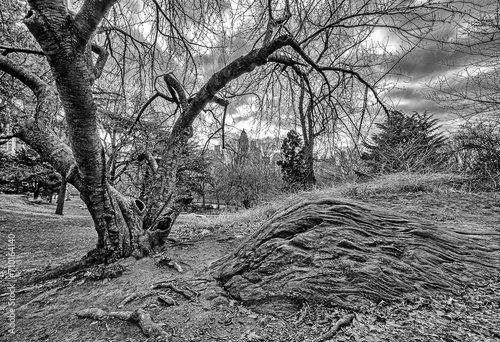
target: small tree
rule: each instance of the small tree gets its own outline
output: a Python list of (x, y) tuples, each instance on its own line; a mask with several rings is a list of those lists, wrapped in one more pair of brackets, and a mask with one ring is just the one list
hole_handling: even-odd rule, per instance
[(217, 160), (214, 160), (213, 177), (212, 187), (218, 203), (221, 199), (226, 205), (242, 205), (247, 209), (253, 206), (260, 201), (268, 199), (274, 196), (282, 190), (282, 184), (279, 173), (276, 167), (270, 163), (270, 158), (265, 156), (257, 145), (257, 141), (253, 141), (252, 148), (244, 130), (237, 141), (237, 149), (230, 149), (226, 150), (225, 156)]
[(307, 168), (304, 151), (302, 140), (297, 132), (293, 130), (288, 132), (286, 137), (283, 142), (281, 149), (282, 160), (277, 162), (281, 169), (283, 180), (289, 189), (292, 190), (303, 189), (307, 187)]
[(433, 168), (441, 164), (445, 156), (439, 151), (445, 144), (446, 138), (438, 131), (440, 127), (435, 119), (425, 111), (422, 115), (416, 112), (410, 116), (398, 111), (393, 111), (389, 113), (385, 122), (375, 125), (380, 129), (379, 133), (373, 135), (372, 139), (372, 143), (366, 143), (367, 152), (362, 157), (373, 172), (421, 171), (425, 169)]

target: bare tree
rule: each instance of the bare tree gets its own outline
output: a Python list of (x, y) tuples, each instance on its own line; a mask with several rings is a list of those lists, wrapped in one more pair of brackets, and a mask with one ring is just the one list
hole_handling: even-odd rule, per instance
[(470, 117), (478, 114), (490, 117), (497, 118), (500, 107), (500, 61), (498, 47), (500, 40), (500, 4), (496, 1), (485, 0), (474, 4), (467, 4), (467, 14), (462, 22), (456, 27), (456, 32), (453, 38), (449, 40), (445, 47), (462, 58), (448, 65), (453, 71), (428, 83), (432, 92), (427, 96), (452, 112), (464, 117)]
[[(270, 83), (279, 84), (282, 78), (281, 73), (289, 73), (288, 81), (280, 83), (282, 89), (288, 90), (294, 80), (303, 91), (305, 109), (314, 111), (336, 104), (332, 99), (335, 89), (344, 87), (346, 78), (351, 78), (369, 89), (374, 101), (384, 106), (376, 86), (379, 78), (370, 79), (362, 70), (371, 70), (369, 61), (355, 55), (372, 28), (390, 28), (407, 39), (419, 39), (431, 31), (431, 27), (458, 10), (453, 1), (426, 0), (422, 1), (314, 1), (307, 5), (297, 2), (275, 3), (271, 1), (254, 2), (242, 1), (229, 3), (199, 0), (188, 4), (177, 1), (154, 0), (122, 5), (112, 0), (88, 0), (68, 5), (62, 0), (31, 0), (23, 22), (42, 50), (9, 46), (2, 47), (0, 70), (28, 87), (36, 99), (36, 106), (31, 111), (16, 117), (13, 134), (31, 146), (78, 190), (93, 219), (98, 236), (96, 257), (106, 262), (130, 255), (140, 256), (149, 254), (164, 241), (178, 212), (170, 207), (176, 196), (176, 174), (184, 147), (193, 136), (193, 123), (208, 110), (224, 118), (229, 102), (235, 97), (259, 91), (259, 96), (270, 97), (260, 86)], [(104, 85), (125, 98), (134, 83), (138, 93), (147, 93), (140, 108), (146, 107), (160, 97), (164, 104), (164, 115), (172, 119), (170, 129), (158, 149), (161, 159), (154, 164), (151, 151), (144, 151), (144, 159), (150, 163), (152, 181), (144, 200), (127, 197), (113, 187), (109, 179), (110, 170), (101, 137), (99, 101), (93, 91)], [(11, 55), (29, 53), (44, 56), (50, 71), (49, 78)], [(59, 138), (52, 129), (51, 121), (59, 103), (63, 108), (68, 130), (69, 145)], [(144, 112), (141, 108), (131, 120), (130, 131)], [(338, 48), (340, 40), (354, 37), (353, 41)], [(162, 89), (156, 89), (157, 81), (162, 83)], [(123, 113), (135, 112), (124, 108)], [(313, 129), (307, 134), (317, 134)]]

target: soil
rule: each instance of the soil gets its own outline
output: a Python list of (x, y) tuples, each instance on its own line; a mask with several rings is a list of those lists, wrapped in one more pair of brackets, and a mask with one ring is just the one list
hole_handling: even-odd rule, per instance
[[(244, 223), (204, 224), (191, 225), (181, 218), (180, 223), (175, 227), (163, 253), (153, 258), (127, 259), (120, 262), (126, 271), (116, 278), (95, 281), (90, 279), (91, 270), (32, 285), (25, 285), (28, 278), (53, 266), (80, 259), (94, 246), (96, 235), (90, 218), (82, 202), (75, 198), (66, 203), (64, 216), (54, 215), (55, 204), (34, 203), (21, 195), (0, 195), (0, 229), (2, 256), (0, 272), (0, 309), (3, 313), (0, 328), (0, 341), (96, 341), (155, 341), (145, 335), (136, 323), (115, 318), (90, 319), (76, 317), (83, 309), (96, 308), (108, 311), (131, 311), (142, 308), (171, 336), (169, 341), (304, 341), (318, 338), (332, 329), (337, 321), (350, 313), (344, 310), (306, 303), (299, 312), (286, 317), (276, 317), (255, 312), (226, 297), (224, 291), (205, 276), (207, 268), (213, 262), (232, 250), (265, 219), (248, 220)], [(336, 334), (332, 341), (500, 341), (500, 276), (492, 274), (490, 278), (470, 284), (459, 293), (418, 298), (394, 303), (380, 303), (356, 313), (354, 321)], [(471, 229), (480, 225), (486, 225), (500, 230), (500, 194), (450, 191), (385, 194), (374, 194), (361, 200), (401, 213), (426, 218), (436, 222), (450, 222)], [(8, 261), (7, 253), (11, 245), (15, 246), (15, 268), (19, 275), (15, 283), (15, 335), (9, 332), (7, 313), (10, 308), (7, 271)], [(168, 295), (175, 305), (164, 305), (158, 301), (158, 295)], [(171, 266), (157, 266), (156, 262), (162, 257), (172, 261)], [(153, 285), (162, 281), (175, 287), (152, 289)], [(123, 303), (132, 293), (137, 297), (129, 302)], [(181, 289), (184, 294), (176, 292), (171, 288)]]

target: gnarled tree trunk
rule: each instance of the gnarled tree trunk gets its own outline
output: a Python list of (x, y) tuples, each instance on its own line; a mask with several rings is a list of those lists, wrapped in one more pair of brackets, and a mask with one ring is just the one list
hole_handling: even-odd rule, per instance
[(276, 214), (231, 254), (214, 266), (215, 275), (230, 294), (247, 304), (276, 313), (298, 308), (303, 301), (317, 302), (329, 306), (339, 306), (354, 309), (371, 302), (398, 300), (408, 296), (425, 294), (434, 291), (457, 291), (470, 282), (492, 273), (500, 273), (500, 232), (485, 228), (464, 231), (448, 226), (438, 226), (422, 220), (399, 216), (351, 201), (332, 199), (320, 199), (303, 202)]
[[(192, 136), (192, 123), (209, 102), (213, 102), (226, 107), (228, 102), (215, 95), (231, 81), (269, 62), (269, 55), (286, 46), (299, 47), (289, 35), (278, 36), (273, 40), (267, 40), (261, 48), (257, 48), (238, 58), (217, 72), (189, 99), (180, 83), (170, 74), (163, 75), (166, 83), (175, 95), (175, 102), (180, 105), (181, 111), (165, 144), (165, 154), (155, 173), (150, 193), (145, 202), (135, 199), (127, 199), (110, 186), (104, 151), (101, 145), (97, 116), (97, 108), (92, 92), (93, 81), (101, 75), (107, 58), (107, 51), (91, 42), (99, 24), (116, 0), (83, 1), (77, 13), (70, 12), (63, 0), (31, 0), (24, 22), (42, 49), (36, 53), (46, 55), (58, 92), (40, 78), (3, 55), (0, 55), (0, 69), (22, 82), (32, 90), (37, 99), (36, 111), (33, 116), (20, 117), (15, 125), (15, 135), (33, 148), (78, 190), (92, 217), (98, 235), (97, 258), (105, 262), (132, 255), (139, 256), (151, 253), (155, 248), (160, 246), (170, 230), (173, 219), (177, 214), (166, 209), (165, 201), (175, 197), (177, 167), (186, 143)], [(54, 104), (60, 99), (67, 123), (70, 147), (58, 138), (51, 129), (51, 116), (58, 111)], [(96, 60), (92, 53), (98, 54)]]

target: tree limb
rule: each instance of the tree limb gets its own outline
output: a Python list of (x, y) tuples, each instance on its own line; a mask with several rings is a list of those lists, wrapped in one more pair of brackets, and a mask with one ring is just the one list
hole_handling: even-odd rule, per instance
[(268, 44), (271, 40), (273, 34), (276, 27), (284, 24), (290, 19), (292, 15), (290, 9), (290, 5), (289, 0), (285, 0), (285, 7), (283, 16), (279, 18), (275, 19), (272, 14), (272, 7), (271, 0), (268, 0), (268, 23), (264, 39), (264, 45)]
[(2, 54), (0, 57), (0, 70), (5, 72), (17, 79), (27, 86), (38, 97), (48, 85), (40, 78), (26, 69), (21, 66), (15, 64), (9, 59)]
[(209, 79), (193, 98), (181, 117), (175, 122), (170, 138), (171, 142), (189, 127), (207, 103), (213, 100), (217, 92), (225, 86), (231, 81), (246, 73), (253, 71), (258, 66), (266, 64), (270, 55), (283, 47), (288, 46), (293, 42), (293, 38), (288, 35), (282, 35), (264, 46), (260, 48), (251, 51), (245, 55), (238, 58), (214, 74)]
[(94, 78), (94, 79), (98, 79), (101, 75), (109, 55), (108, 51), (102, 47), (96, 44), (92, 44), (91, 48), (92, 52), (97, 53), (98, 57), (93, 68)]
[(187, 98), (186, 93), (183, 87), (180, 83), (171, 72), (163, 76), (168, 89), (171, 94), (174, 101), (175, 102), (179, 104), (181, 108), (181, 110), (185, 110), (187, 106), (188, 102)]
[(145, 151), (138, 156), (138, 159), (139, 163), (140, 163), (145, 160), (147, 161), (150, 168), (154, 176), (156, 173), (158, 169), (158, 164), (156, 160), (153, 155), (149, 151)]
[(46, 54), (42, 51), (40, 51), (29, 49), (20, 48), (5, 46), (0, 46), (0, 49), (4, 50), (1, 54), (2, 56), (6, 56), (11, 53), (25, 53), (29, 54), (40, 55), (44, 56)]
[[(69, 146), (53, 133), (48, 127), (54, 104), (57, 100), (57, 96), (49, 85), (28, 70), (20, 66), (15, 64), (8, 58), (0, 55), (0, 70), (5, 72), (18, 80), (30, 88), (37, 98), (36, 112), (33, 118), (29, 118), (23, 122), (15, 124), (13, 131), (13, 136), (18, 138), (34, 148), (41, 156), (43, 160), (48, 162), (62, 175), (66, 176), (71, 167), (75, 165), (75, 161), (74, 156)], [(71, 182), (78, 190), (82, 189), (81, 181), (77, 171), (71, 175)]]
[(75, 17), (75, 25), (78, 29), (81, 41), (80, 42), (83, 46), (88, 42), (93, 34), (96, 30), (98, 26), (101, 21), (105, 16), (110, 8), (114, 5), (117, 0), (86, 0), (82, 6), (80, 10)]
[(330, 339), (335, 336), (338, 331), (343, 327), (350, 325), (355, 317), (355, 315), (353, 314), (349, 314), (338, 320), (334, 326), (326, 333), (313, 340), (310, 340), (310, 342), (322, 342)]

